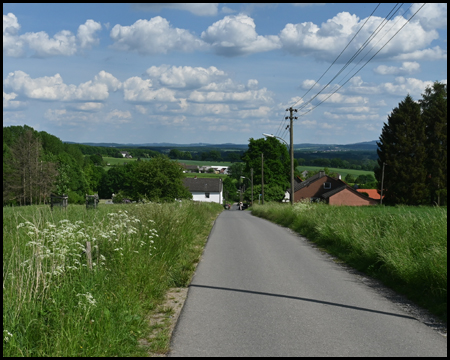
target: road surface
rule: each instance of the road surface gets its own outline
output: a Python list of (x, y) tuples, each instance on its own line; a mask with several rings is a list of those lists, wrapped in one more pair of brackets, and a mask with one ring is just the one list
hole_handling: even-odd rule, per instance
[(358, 276), (347, 271), (314, 248), (303, 238), (292, 233), (287, 229), (253, 216), (247, 211), (223, 211), (216, 221), (189, 289), (188, 295), (172, 338), (170, 356), (447, 356), (447, 339), (415, 318), (362, 282)]

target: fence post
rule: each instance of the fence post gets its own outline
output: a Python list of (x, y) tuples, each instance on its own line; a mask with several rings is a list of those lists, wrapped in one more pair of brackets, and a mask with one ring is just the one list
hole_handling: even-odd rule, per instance
[(87, 264), (89, 269), (92, 270), (92, 259), (91, 244), (88, 240), (86, 243), (86, 250)]

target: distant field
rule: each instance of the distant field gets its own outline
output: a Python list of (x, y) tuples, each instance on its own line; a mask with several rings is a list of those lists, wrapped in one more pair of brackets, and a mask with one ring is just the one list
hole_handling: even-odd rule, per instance
[(229, 166), (233, 163), (229, 162), (219, 161), (211, 161), (191, 160), (177, 160), (178, 162), (183, 163), (187, 165), (209, 166), (219, 166), (223, 165), (224, 166)]
[[(230, 162), (211, 161), (191, 160), (177, 160), (178, 162), (183, 163), (187, 165), (210, 166), (229, 166), (233, 164)], [(340, 173), (343, 180), (348, 173), (356, 177), (360, 175), (365, 175), (370, 174), (374, 175), (374, 171), (347, 169), (331, 168), (330, 166), (329, 171)], [(121, 165), (125, 163), (129, 163), (137, 160), (137, 158), (128, 159), (124, 158), (103, 157), (104, 161), (112, 166), (113, 165)], [(323, 167), (311, 166), (298, 166), (297, 169), (301, 171), (308, 170), (316, 171), (323, 169)], [(143, 161), (149, 160), (145, 158), (141, 158), (142, 162)], [(107, 170), (111, 167), (106, 165), (105, 170)], [(214, 177), (213, 175), (208, 177)]]
[[(190, 160), (177, 160), (178, 162), (183, 163), (187, 165), (211, 166), (229, 166), (233, 163), (229, 162), (213, 161)], [(105, 162), (110, 164), (111, 166), (116, 165), (121, 165), (125, 163), (129, 163), (138, 159), (136, 158), (132, 158), (130, 159), (124, 158), (102, 157)], [(141, 161), (145, 161), (149, 159), (143, 158), (141, 156)], [(105, 168), (106, 170), (110, 168), (111, 167), (107, 166)]]
[[(366, 175), (370, 174), (374, 176), (375, 176), (374, 172), (372, 171), (361, 170), (347, 169), (333, 168), (329, 167), (328, 169), (332, 172), (335, 172), (340, 174), (342, 179), (344, 179), (347, 174), (350, 174), (356, 177), (360, 175)], [(302, 172), (305, 170), (309, 170), (313, 171), (322, 170), (324, 169), (324, 167), (310, 166), (298, 166), (296, 169)]]
[(220, 174), (202, 173), (185, 173), (186, 177), (191, 178), (195, 177), (195, 176), (199, 178), (220, 178), (224, 179), (229, 175)]

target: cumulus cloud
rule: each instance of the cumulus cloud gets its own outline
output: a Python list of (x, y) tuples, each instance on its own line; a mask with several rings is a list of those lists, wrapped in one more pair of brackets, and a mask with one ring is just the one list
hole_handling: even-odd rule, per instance
[(374, 71), (375, 73), (383, 75), (402, 75), (411, 74), (419, 71), (420, 69), (420, 64), (416, 62), (404, 62), (401, 67), (400, 67), (381, 65), (375, 68)]
[(25, 105), (22, 101), (14, 100), (16, 99), (18, 95), (14, 92), (10, 93), (5, 93), (3, 90), (3, 109), (6, 110), (15, 110), (20, 108)]
[(111, 38), (114, 40), (113, 48), (118, 50), (127, 51), (136, 51), (141, 54), (165, 54), (171, 51), (175, 50), (184, 52), (188, 52), (200, 49), (204, 47), (204, 42), (193, 35), (187, 30), (172, 27), (167, 20), (159, 16), (147, 20), (140, 19), (130, 26), (122, 26), (118, 24), (113, 27), (110, 33)]
[(204, 41), (211, 45), (217, 54), (225, 56), (234, 56), (243, 55), (273, 50), (282, 47), (277, 36), (259, 36), (256, 31), (256, 26), (253, 19), (246, 15), (240, 14), (238, 15), (226, 16), (222, 19), (209, 26), (207, 30), (201, 33), (201, 37)]
[(62, 55), (63, 56), (70, 56), (76, 54), (80, 48), (89, 48), (93, 45), (98, 45), (99, 41), (94, 34), (101, 29), (101, 24), (91, 20), (87, 20), (86, 23), (79, 26), (77, 37), (70, 30), (63, 30), (56, 33), (51, 39), (45, 31), (35, 32), (30, 32), (20, 35), (18, 34), (20, 27), (16, 15), (9, 13), (3, 16), (3, 51), (4, 55), (17, 57), (26, 55), (26, 49), (31, 49), (35, 57), (45, 57)]
[[(341, 12), (320, 26), (310, 22), (296, 24), (288, 23), (278, 35), (284, 50), (295, 55), (310, 55), (322, 60), (332, 61), (350, 41), (353, 36), (366, 20), (346, 12)], [(434, 40), (439, 39), (439, 34), (435, 29), (443, 25), (437, 24), (431, 27), (433, 17), (429, 15), (421, 19), (414, 19), (410, 22), (390, 41), (386, 45), (377, 56), (377, 59), (384, 58), (392, 58), (407, 54), (412, 56), (406, 56), (401, 60), (413, 60), (413, 54), (418, 51), (423, 51)], [(372, 55), (379, 49), (406, 23), (406, 19), (401, 16), (397, 16), (388, 22), (362, 54), (363, 55), (375, 45), (370, 55)], [(377, 28), (383, 19), (379, 17), (372, 16), (338, 61), (344, 62), (359, 49), (360, 45), (364, 43)], [(428, 56), (439, 55), (437, 51), (427, 54)], [(427, 26), (422, 25), (427, 20)]]
[(101, 24), (90, 19), (83, 24), (78, 27), (77, 37), (81, 48), (90, 48), (94, 45), (99, 45), (99, 39), (95, 37), (95, 33), (101, 29)]
[(17, 18), (14, 14), (8, 13), (7, 15), (3, 15), (3, 54), (7, 56), (11, 56), (16, 57), (24, 55), (24, 41), (17, 35), (20, 28)]
[(77, 86), (72, 84), (68, 85), (64, 83), (60, 73), (53, 76), (47, 76), (33, 79), (29, 75), (22, 71), (16, 71), (9, 74), (4, 81), (4, 88), (11, 89), (15, 92), (23, 96), (31, 99), (59, 101), (102, 101), (107, 99), (110, 91), (116, 91), (121, 85), (119, 81), (109, 73), (102, 71), (92, 80), (88, 81)]
[(184, 66), (176, 67), (178, 66), (161, 65), (163, 66), (153, 66), (146, 70), (146, 74), (154, 81), (165, 87), (183, 89), (196, 89), (211, 83), (211, 82), (221, 80), (226, 76), (225, 72), (217, 69), (216, 67), (212, 66), (208, 68)]
[(119, 124), (120, 123), (127, 123), (131, 122), (131, 117), (132, 119), (131, 113), (128, 111), (123, 111), (116, 109), (111, 111), (106, 115), (105, 121), (109, 123)]
[[(416, 15), (415, 17), (420, 23), (423, 28), (427, 30), (430, 30), (438, 28), (447, 28), (447, 3), (427, 3)], [(423, 5), (419, 3), (412, 4), (410, 12), (413, 14)]]
[(136, 10), (151, 11), (159, 11), (164, 8), (176, 9), (181, 10), (188, 11), (195, 15), (200, 16), (213, 16), (217, 14), (218, 10), (218, 3), (137, 3), (132, 5)]
[(136, 102), (150, 102), (154, 100), (163, 101), (176, 101), (174, 91), (169, 89), (165, 88), (156, 89), (152, 87), (152, 81), (149, 79), (143, 79), (139, 77), (133, 77), (128, 79), (123, 83), (124, 97), (125, 101)]

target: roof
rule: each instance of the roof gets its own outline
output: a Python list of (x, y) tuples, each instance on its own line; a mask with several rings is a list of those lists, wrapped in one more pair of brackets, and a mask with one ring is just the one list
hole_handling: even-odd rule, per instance
[[(307, 179), (303, 181), (298, 177), (295, 179), (294, 184), (294, 193), (303, 188), (314, 182), (322, 177), (327, 176), (324, 172), (320, 172)], [(290, 195), (290, 187), (287, 191), (288, 191)]]
[[(325, 199), (329, 199), (328, 198), (345, 189), (347, 189), (360, 197), (367, 199), (367, 197), (351, 187), (349, 185), (345, 184), (346, 185), (337, 188), (328, 192), (324, 193), (321, 197)], [(380, 200), (375, 198), (373, 198), (370, 200)], [(363, 190), (368, 190), (366, 189), (360, 189)]]
[(183, 182), (190, 192), (221, 192), (223, 187), (222, 179), (218, 178), (200, 178), (194, 177), (196, 178), (184, 178)]
[[(363, 192), (367, 193), (369, 197), (376, 200), (380, 200), (380, 194), (377, 189), (356, 189), (357, 191), (361, 193)], [(384, 194), (383, 197), (384, 199)]]

